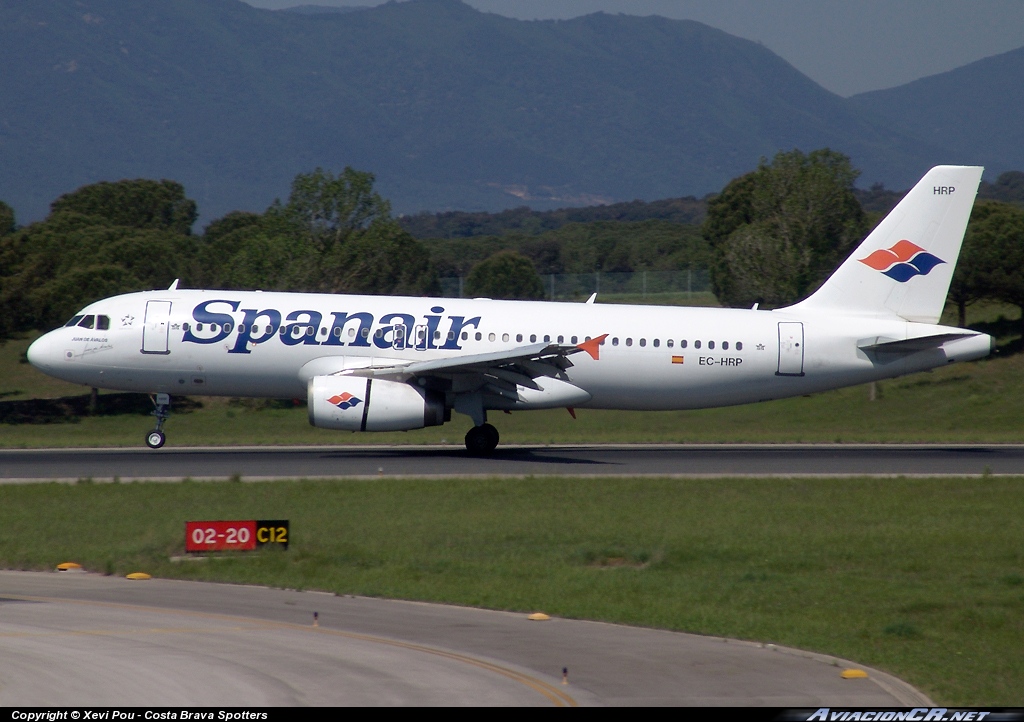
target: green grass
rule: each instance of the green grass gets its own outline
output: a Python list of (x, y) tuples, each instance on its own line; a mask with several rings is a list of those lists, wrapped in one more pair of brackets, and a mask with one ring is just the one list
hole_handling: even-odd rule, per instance
[[(914, 684), (945, 705), (1022, 705), (1024, 694), (1024, 479), (987, 477), (982, 479), (724, 480), (605, 479), (299, 481), (253, 484), (232, 483), (32, 485), (0, 487), (0, 567), (51, 570), (59, 561), (77, 561), (92, 570), (116, 574), (145, 571), (159, 576), (236, 582), (547, 613), (772, 642), (832, 654), (884, 669)], [(290, 518), (292, 549), (190, 563), (171, 563), (168, 557), (184, 552), (184, 521), (214, 518)]]
[[(1007, 307), (989, 305), (972, 309), (972, 324), (999, 337), (1003, 352), (988, 359), (877, 383), (877, 400), (870, 401), (866, 385), (811, 396), (737, 407), (694, 411), (662, 412), (578, 411), (574, 422), (564, 409), (504, 414), (491, 412), (490, 420), (500, 431), (503, 444), (596, 443), (707, 443), (859, 442), (1018, 443), (1024, 439), (1024, 354), (1016, 352), (1020, 346), (1018, 322), (1005, 317), (1013, 313)], [(384, 444), (448, 443), (458, 446), (472, 422), (458, 414), (445, 426), (407, 432), (364, 434), (329, 431), (309, 427), (305, 407), (285, 404), (240, 403), (221, 398), (201, 398), (202, 409), (173, 415), (167, 427), (169, 445)], [(75, 423), (35, 424), (0, 424), (0, 447), (139, 446), (153, 421), (143, 413), (74, 418)], [(48, 378), (21, 361), (31, 336), (0, 343), (0, 403), (31, 398), (49, 398), (87, 393), (87, 389)]]

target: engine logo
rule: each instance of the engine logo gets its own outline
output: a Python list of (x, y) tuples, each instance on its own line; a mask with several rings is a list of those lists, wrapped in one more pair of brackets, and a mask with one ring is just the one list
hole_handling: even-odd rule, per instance
[(333, 396), (327, 400), (330, 404), (334, 405), (343, 410), (355, 407), (363, 401), (359, 398), (347, 392), (341, 393), (343, 394)]

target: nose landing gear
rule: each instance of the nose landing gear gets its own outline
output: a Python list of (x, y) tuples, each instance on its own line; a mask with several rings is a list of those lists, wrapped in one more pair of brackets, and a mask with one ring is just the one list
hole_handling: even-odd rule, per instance
[(487, 456), (493, 453), (499, 442), (499, 432), (495, 427), (488, 423), (484, 423), (470, 429), (465, 436), (465, 442), (467, 450), (471, 456)]
[(156, 394), (154, 401), (155, 410), (151, 414), (156, 417), (157, 421), (155, 429), (147, 433), (145, 440), (146, 445), (150, 448), (155, 449), (161, 448), (164, 444), (166, 440), (162, 427), (170, 415), (170, 398), (168, 394)]

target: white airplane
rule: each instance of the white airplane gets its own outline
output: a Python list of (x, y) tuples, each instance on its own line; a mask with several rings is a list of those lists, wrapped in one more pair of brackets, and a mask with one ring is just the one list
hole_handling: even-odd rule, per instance
[(465, 442), (470, 453), (489, 454), (498, 444), (498, 431), (487, 422), (487, 411), (568, 408), (648, 410), (696, 409), (777, 399), (869, 382), (984, 357), (994, 348), (990, 335), (938, 324), (982, 172), (981, 167), (933, 167), (816, 292), (796, 305), (773, 310), (646, 306), (569, 303), (231, 291), (170, 289), (120, 295), (88, 305), (63, 326), (38, 338), (27, 351), (32, 366), (54, 377), (94, 387), (153, 393), (157, 423), (145, 440), (152, 449), (162, 447), (171, 394), (288, 398), (306, 396), (311, 425), (354, 432), (408, 430), (447, 423), (453, 409), (473, 419)]

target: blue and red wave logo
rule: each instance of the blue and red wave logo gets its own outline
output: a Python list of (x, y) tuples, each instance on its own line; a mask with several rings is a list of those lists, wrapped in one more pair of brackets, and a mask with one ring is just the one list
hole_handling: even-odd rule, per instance
[(355, 407), (363, 401), (359, 398), (347, 392), (341, 393), (343, 394), (333, 396), (326, 401), (331, 404), (336, 406), (340, 409), (345, 410)]
[(903, 283), (918, 275), (926, 275), (936, 266), (946, 262), (908, 240), (901, 240), (890, 248), (876, 250), (863, 259), (857, 259), (862, 263), (880, 272), (898, 282)]

